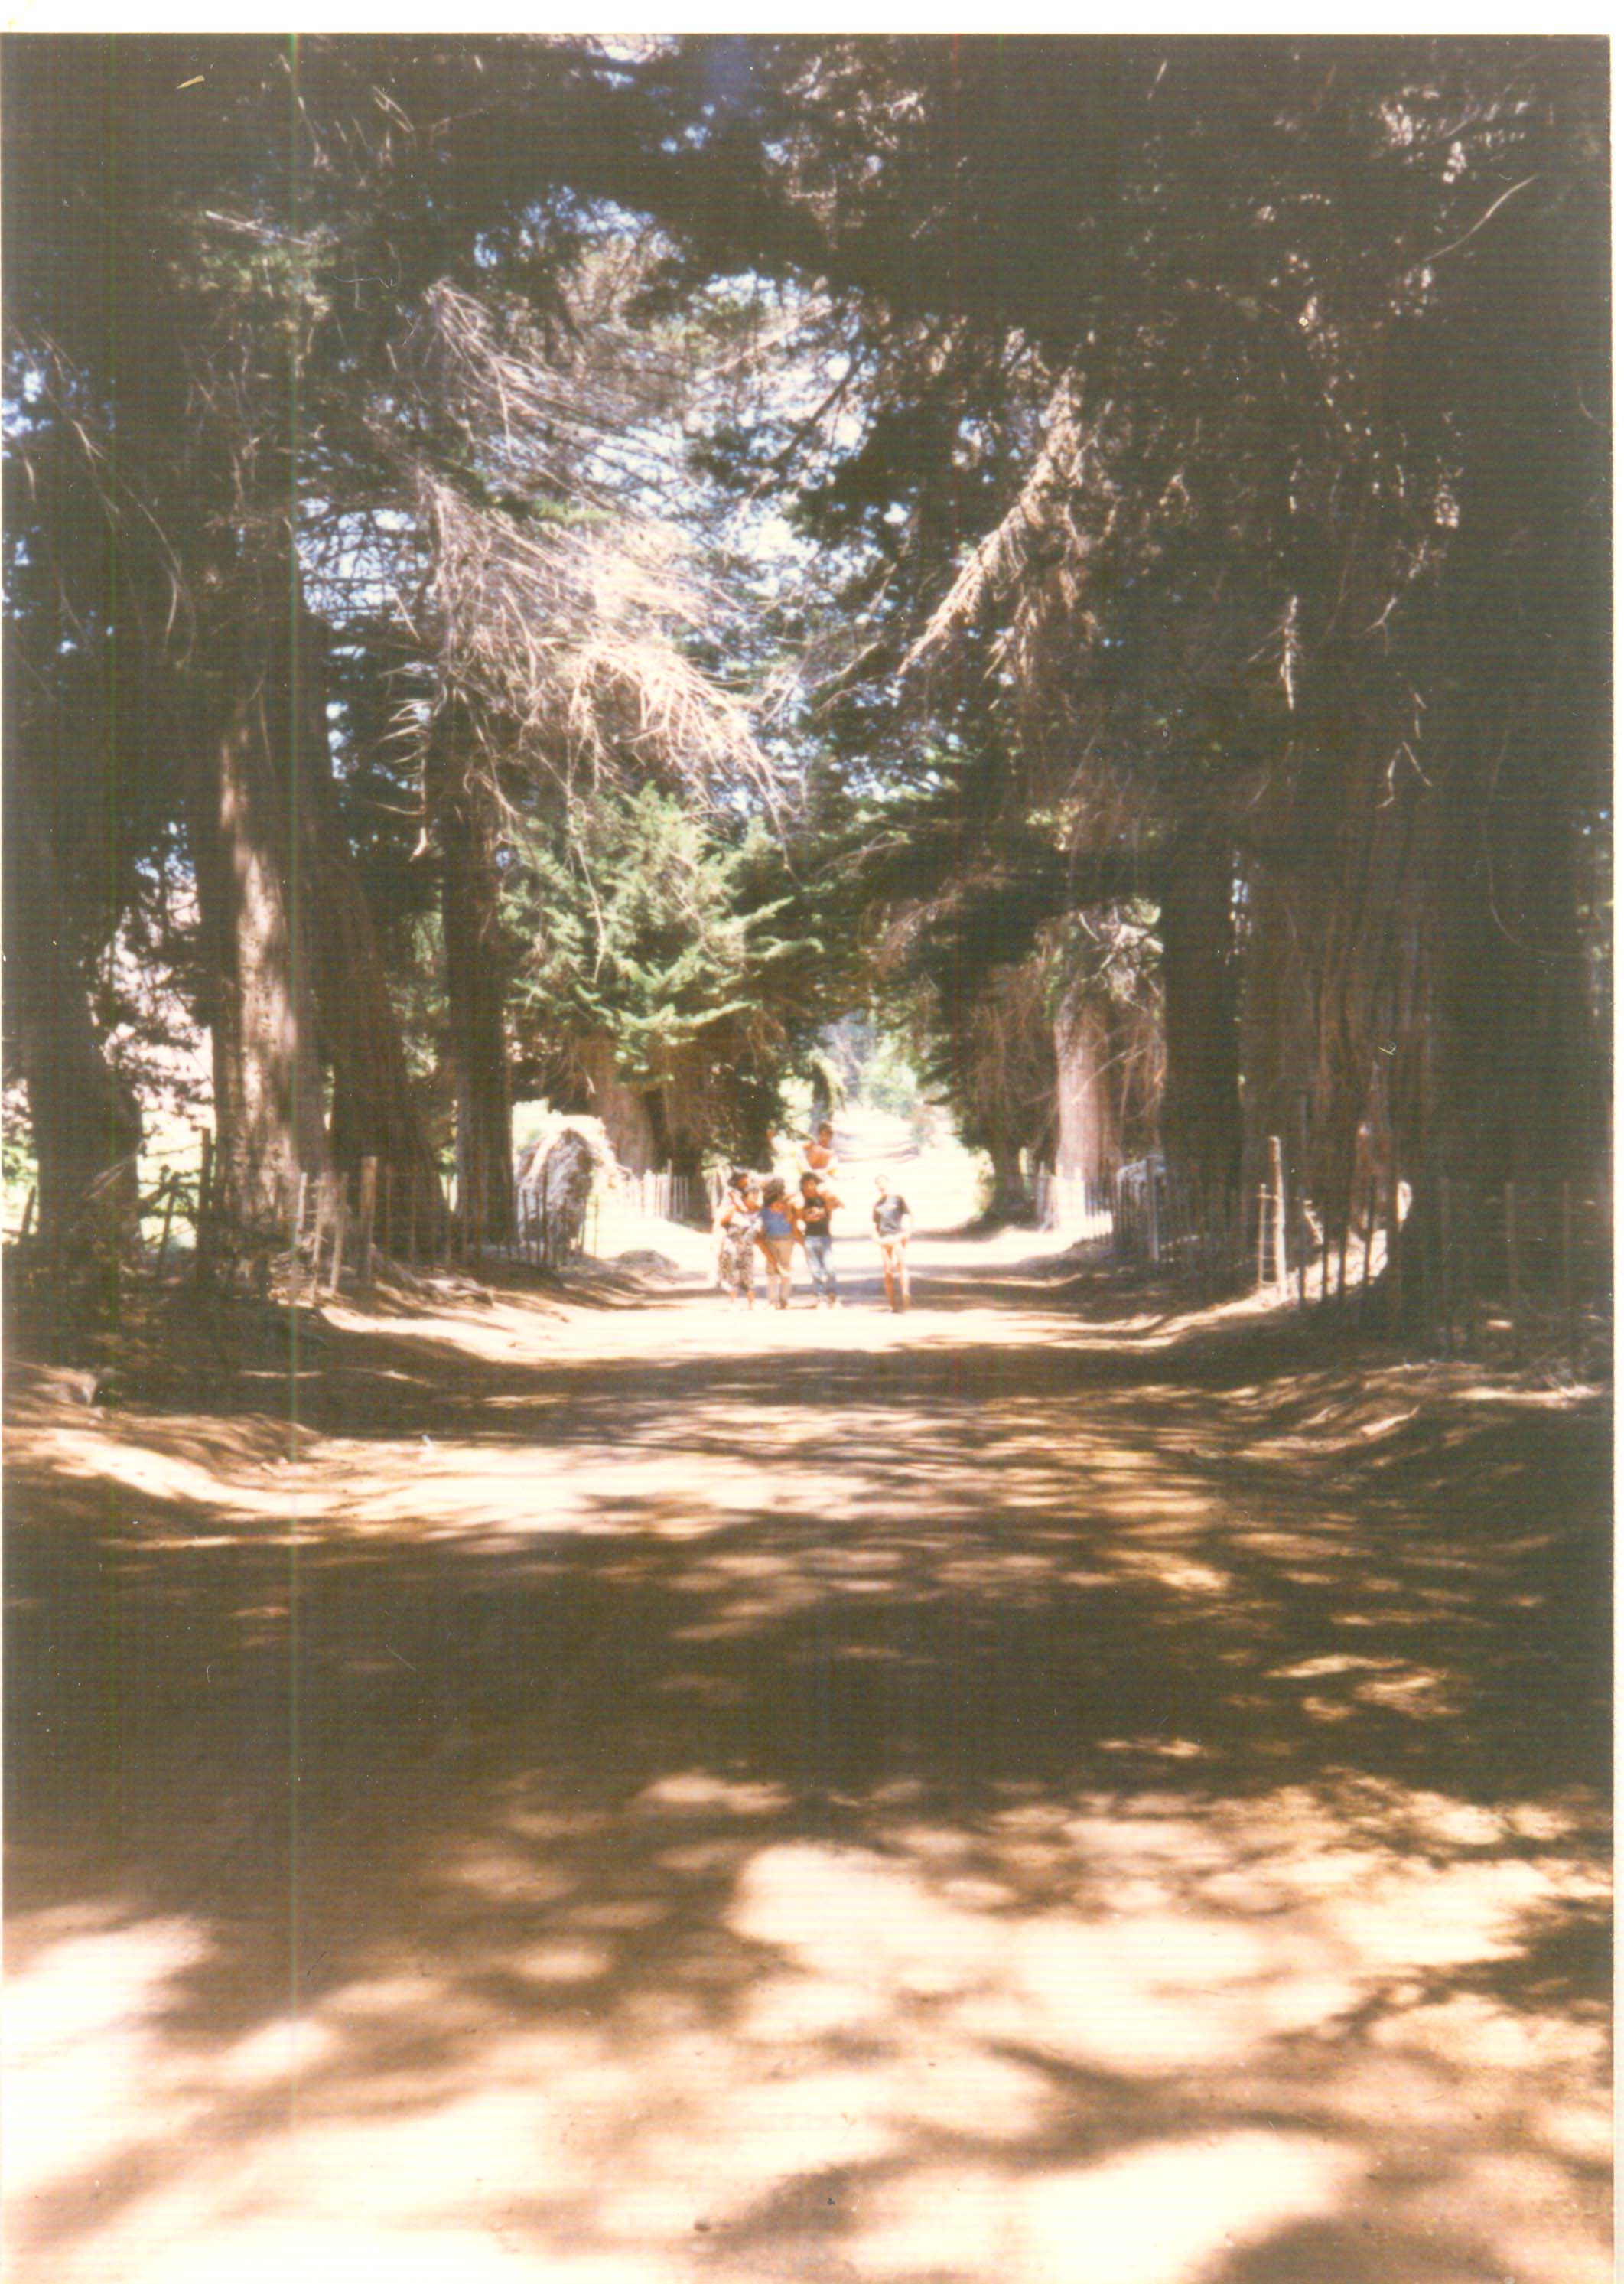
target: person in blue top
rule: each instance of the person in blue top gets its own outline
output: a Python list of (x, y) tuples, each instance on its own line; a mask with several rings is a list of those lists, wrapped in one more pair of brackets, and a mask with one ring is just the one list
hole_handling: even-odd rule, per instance
[(786, 1196), (785, 1180), (775, 1175), (763, 1185), (758, 1246), (765, 1257), (769, 1305), (786, 1310), (791, 1294), (793, 1249), (798, 1236), (797, 1217), (793, 1201)]

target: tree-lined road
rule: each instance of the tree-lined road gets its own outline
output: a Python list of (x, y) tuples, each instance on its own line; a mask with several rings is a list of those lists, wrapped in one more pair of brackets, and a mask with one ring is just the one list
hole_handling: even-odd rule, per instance
[(164, 2284), (351, 2276), (625, 2284), (807, 2278), (942, 2284), (1590, 2284), (1606, 2276), (1604, 1419), (1550, 1399), (1298, 1360), (1263, 1326), (1237, 1336), (1063, 1305), (1052, 1268), (1000, 1266), (964, 1241), (925, 1248), (925, 1302), (910, 1317), (732, 1315), (709, 1294), (582, 1308), (513, 1296), (426, 1318), (331, 1313), (324, 1349), (302, 1359), (294, 1459), (269, 1360), (234, 1383), (239, 1413), (17, 1403), (12, 1424), (9, 2272), (22, 2284)]

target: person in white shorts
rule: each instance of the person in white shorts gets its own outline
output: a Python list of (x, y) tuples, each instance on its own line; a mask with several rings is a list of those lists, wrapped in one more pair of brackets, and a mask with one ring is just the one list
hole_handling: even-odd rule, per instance
[(910, 1292), (907, 1252), (912, 1223), (906, 1200), (892, 1190), (887, 1176), (882, 1173), (876, 1177), (876, 1200), (872, 1214), (873, 1225), (880, 1246), (886, 1297), (894, 1312), (904, 1310), (909, 1306)]

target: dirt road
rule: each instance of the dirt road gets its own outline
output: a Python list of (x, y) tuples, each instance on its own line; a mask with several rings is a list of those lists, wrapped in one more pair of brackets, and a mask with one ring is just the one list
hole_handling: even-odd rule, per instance
[(549, 2284), (1586, 2284), (1606, 2276), (1606, 1417), (1597, 1399), (1294, 1346), (1277, 1330), (1160, 1322), (958, 1247), (935, 1250), (913, 1314), (734, 1315), (693, 1292), (560, 1310), (536, 1294), (419, 1318), (336, 1314), (318, 1346), (238, 1357), (217, 1410), (159, 1377), (110, 1415), (39, 1397), (17, 1403), (10, 1436), (8, 2226), (16, 2284), (547, 2279)]

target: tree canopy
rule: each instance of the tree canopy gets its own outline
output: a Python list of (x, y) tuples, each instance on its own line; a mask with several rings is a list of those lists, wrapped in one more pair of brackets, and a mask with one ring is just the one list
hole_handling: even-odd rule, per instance
[[(11, 40), (5, 77), (8, 954), (16, 987), (7, 1038), (69, 1197), (129, 1136), (134, 1108), (99, 1056), (95, 975), (131, 928), (211, 1029), (222, 1161), (244, 1215), (267, 1214), (291, 1168), (371, 1152), (421, 1175), (449, 1147), (501, 1225), (512, 1084), (641, 1098), (664, 1150), (747, 1146), (824, 1025), (853, 1006), (905, 1010), (920, 1059), (1002, 1167), (1055, 1151), (1063, 1097), (1090, 1101), (1090, 1163), (1156, 1139), (1203, 1181), (1246, 1178), (1276, 1134), (1334, 1218), (1373, 1153), (1391, 1181), (1576, 1167), (1605, 1147), (1609, 817), (1608, 80), (1600, 43), (1565, 40), (767, 37)], [(67, 1092), (44, 1043), (75, 1037)]]

